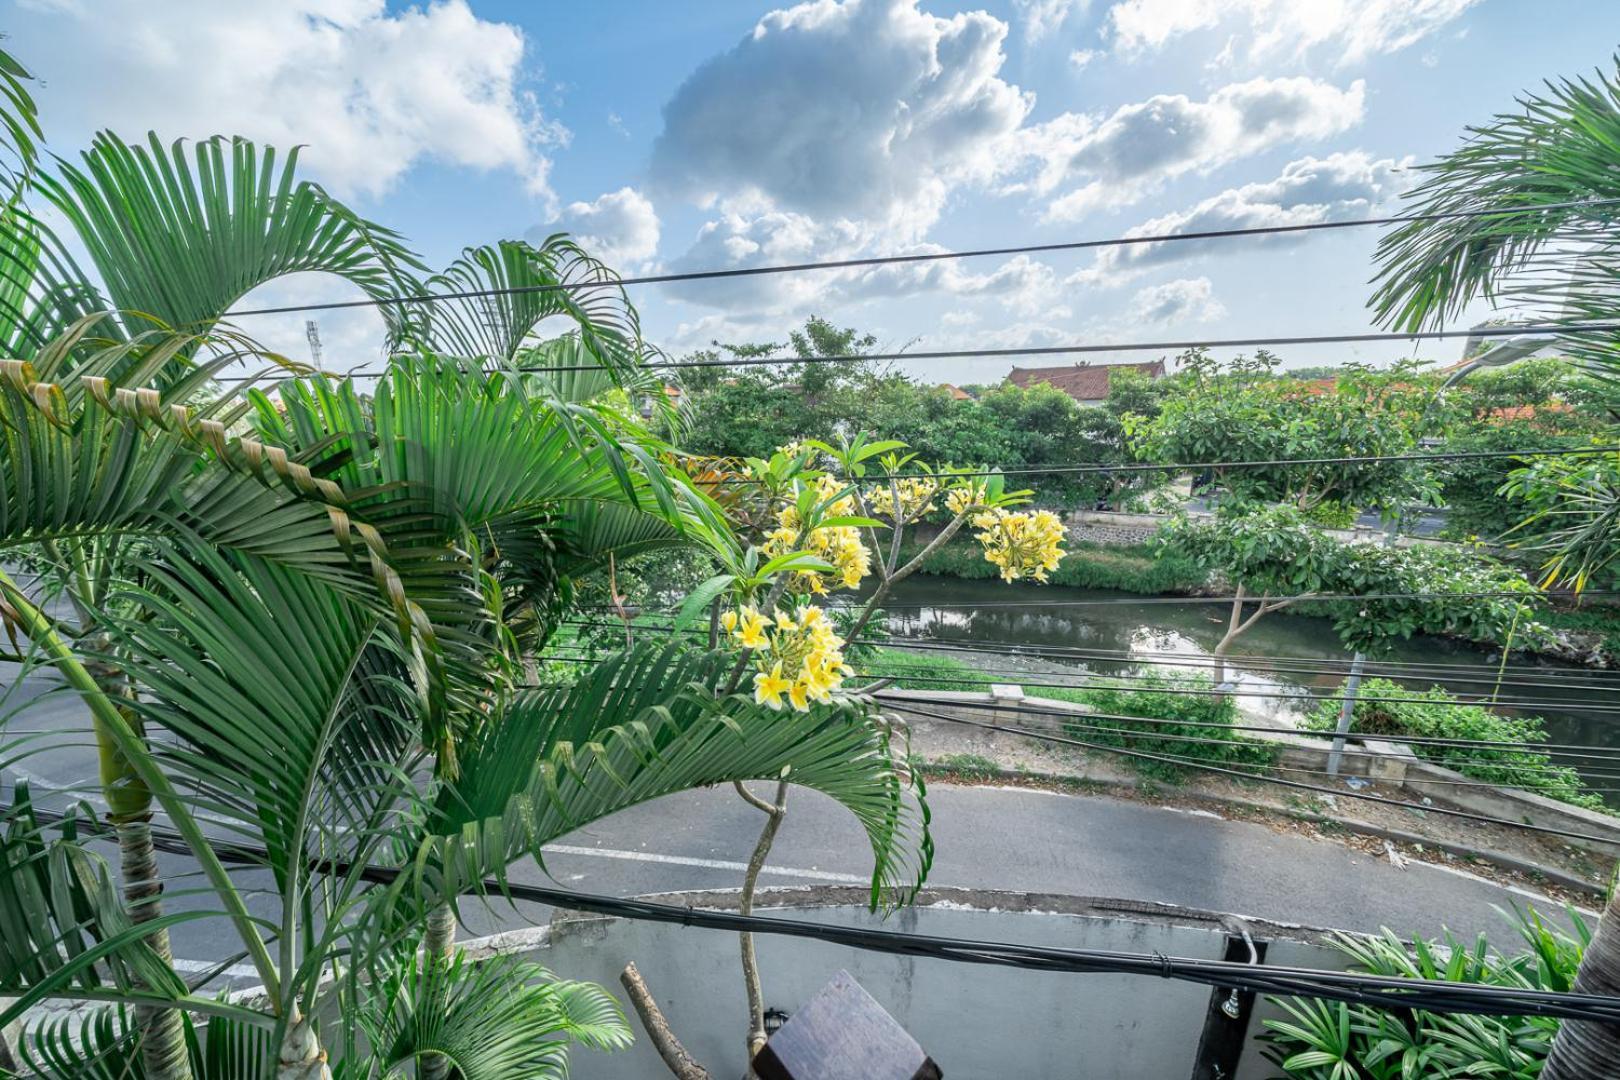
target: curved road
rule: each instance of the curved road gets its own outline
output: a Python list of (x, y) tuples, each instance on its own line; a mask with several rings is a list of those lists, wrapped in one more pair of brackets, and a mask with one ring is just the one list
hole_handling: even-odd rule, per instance
[[(1436, 935), (1444, 924), (1468, 938), (1483, 929), (1504, 944), (1513, 936), (1493, 907), (1525, 902), (1532, 894), (1413, 860), (1402, 869), (1329, 840), (1277, 832), (1263, 825), (1109, 798), (996, 787), (955, 787), (937, 784), (929, 788), (936, 856), (929, 882), (938, 885), (1146, 900), (1317, 926), (1366, 931), (1388, 926), (1404, 934)], [(763, 817), (725, 788), (689, 792), (631, 809), (565, 838), (548, 853), (547, 868), (557, 882), (586, 891), (622, 895), (737, 887)], [(761, 884), (866, 883), (872, 863), (866, 838), (853, 817), (822, 795), (797, 789)], [(33, 757), (0, 771), (5, 799), (22, 768), (39, 802), (61, 805), (66, 796), (52, 791), (94, 775), (94, 753), (84, 741)], [(198, 970), (234, 953), (233, 936), (221, 920), (181, 924), (174, 932), (176, 952)], [(72, 696), (51, 694), (13, 724), (33, 729), (82, 730), (83, 712)], [(500, 903), (492, 910), (465, 904), (469, 933), (483, 933), (546, 919), (546, 909), (531, 906), (516, 914)], [(169, 907), (172, 911), (196, 904), (194, 865), (183, 857), (164, 857)], [(545, 873), (531, 864), (514, 869), (513, 880), (545, 882)], [(268, 875), (254, 874), (248, 885), (268, 886)], [(1537, 906), (1554, 913), (1558, 905), (1542, 900)]]

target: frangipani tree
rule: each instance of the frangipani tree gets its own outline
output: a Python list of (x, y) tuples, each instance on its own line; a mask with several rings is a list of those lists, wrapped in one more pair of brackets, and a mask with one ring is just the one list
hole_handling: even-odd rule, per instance
[[(732, 526), (736, 540), (713, 551), (722, 571), (691, 593), (672, 627), (679, 635), (707, 608), (711, 613), (710, 640), (737, 653), (729, 683), (762, 707), (784, 713), (804, 713), (838, 700), (857, 673), (845, 656), (892, 589), (970, 522), (980, 530), (977, 537), (1005, 580), (1043, 580), (1062, 558), (1062, 525), (1051, 512), (1013, 510), (1029, 500), (1029, 491), (1006, 491), (1003, 476), (983, 470), (931, 466), (906, 451), (905, 443), (856, 435), (835, 444), (810, 438), (781, 447), (768, 458), (747, 458), (737, 463), (704, 461), (701, 476)], [(767, 817), (745, 872), (738, 910), (751, 912), (759, 876), (785, 816), (790, 775), (783, 775), (771, 798), (761, 798), (738, 781), (737, 794)], [(749, 1013), (746, 1045), (751, 1058), (765, 1041), (764, 1000), (752, 934), (739, 934)], [(922, 551), (902, 560), (902, 543), (908, 529), (937, 510), (943, 500), (949, 517)], [(891, 748), (908, 745), (904, 722), (874, 711), (865, 719), (876, 737)], [(875, 574), (877, 585), (854, 612), (837, 618), (823, 605), (840, 592), (860, 589)], [(638, 976), (624, 979), (644, 1017), (658, 1009)], [(665, 1059), (677, 1072), (682, 1067), (673, 1054)]]

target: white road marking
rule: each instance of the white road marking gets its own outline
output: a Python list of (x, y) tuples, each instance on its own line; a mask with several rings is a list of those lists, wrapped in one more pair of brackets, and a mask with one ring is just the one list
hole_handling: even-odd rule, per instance
[[(689, 866), (726, 871), (746, 872), (748, 864), (741, 862), (602, 848), (584, 847), (558, 844), (545, 846), (544, 851), (561, 854), (599, 857), (632, 861)], [(766, 865), (761, 873), (787, 877), (794, 877), (850, 884), (869, 884), (869, 877), (803, 868), (777, 867)]]

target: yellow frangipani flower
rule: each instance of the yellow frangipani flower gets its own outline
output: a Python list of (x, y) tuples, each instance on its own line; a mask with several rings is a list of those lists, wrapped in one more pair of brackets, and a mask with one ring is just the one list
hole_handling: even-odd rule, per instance
[(973, 515), (972, 524), (981, 531), (974, 534), (984, 548), (986, 560), (999, 568), (1001, 578), (1009, 583), (1029, 578), (1039, 582), (1047, 581), (1049, 571), (1057, 568), (1064, 554), (1061, 548), (1065, 532), (1060, 518), (1049, 511), (1036, 511), (1032, 513), (1012, 513), (1000, 508)]
[(725, 632), (729, 634), (735, 629), (738, 623), (739, 617), (737, 612), (728, 610), (720, 615), (720, 623)]
[(783, 694), (789, 691), (793, 684), (782, 676), (782, 661), (776, 661), (768, 671), (758, 671), (754, 677), (754, 701), (774, 710), (781, 708)]
[(812, 703), (830, 702), (844, 680), (855, 673), (843, 658), (844, 641), (838, 636), (824, 610), (812, 604), (796, 611), (778, 610), (768, 615), (746, 605), (725, 622), (732, 627), (727, 636), (736, 646), (751, 650), (756, 703), (775, 709), (782, 707), (784, 694), (788, 705), (798, 711), (806, 711)]
[(746, 649), (763, 649), (768, 643), (765, 632), (769, 624), (763, 615), (751, 608), (744, 608), (742, 624), (738, 636), (740, 642)]

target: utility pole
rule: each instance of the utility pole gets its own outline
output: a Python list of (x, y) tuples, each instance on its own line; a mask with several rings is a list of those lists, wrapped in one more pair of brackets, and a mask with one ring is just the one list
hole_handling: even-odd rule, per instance
[[(1426, 422), (1447, 391), (1477, 370), (1505, 366), (1531, 355), (1542, 347), (1542, 342), (1530, 335), (1503, 340), (1469, 360), (1465, 349), (1465, 362), (1445, 379), (1426, 409), (1419, 426), (1426, 427)], [(1352, 726), (1355, 706), (1367, 656), (1358, 649), (1353, 656), (1350, 673), (1344, 685), (1339, 718), (1329, 756), (1327, 771), (1330, 776), (1338, 776), (1343, 750)], [(1386, 547), (1396, 546), (1405, 507), (1397, 506), (1386, 523), (1383, 542)], [(1468, 347), (1472, 348), (1475, 339), (1470, 338)], [(1505, 644), (1503, 658), (1505, 664), (1507, 648)]]
[(306, 320), (305, 327), (306, 335), (313, 364), (317, 368), (321, 366), (323, 353), (318, 324), (314, 319)]

